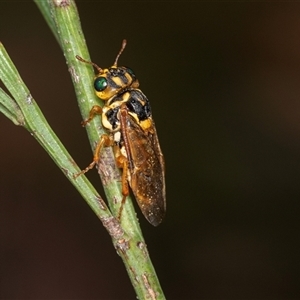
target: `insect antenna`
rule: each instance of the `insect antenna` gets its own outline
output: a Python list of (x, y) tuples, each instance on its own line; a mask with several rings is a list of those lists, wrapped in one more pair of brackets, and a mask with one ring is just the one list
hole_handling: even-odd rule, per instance
[(88, 61), (84, 59), (78, 55), (74, 56), (80, 61), (85, 63), (90, 64), (94, 67), (96, 68), (99, 73), (103, 73), (103, 70), (96, 64), (90, 61)]
[(117, 63), (120, 56), (124, 50), (126, 46), (127, 42), (126, 39), (123, 39), (122, 43), (121, 48), (117, 56), (113, 65), (115, 68), (117, 65)]

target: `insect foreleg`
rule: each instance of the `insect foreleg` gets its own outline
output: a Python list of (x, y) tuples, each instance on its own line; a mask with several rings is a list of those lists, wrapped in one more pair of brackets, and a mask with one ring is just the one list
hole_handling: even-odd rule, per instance
[(96, 163), (98, 163), (100, 159), (100, 153), (103, 147), (105, 147), (112, 146), (114, 142), (110, 136), (106, 134), (103, 134), (98, 142), (94, 152), (94, 155), (92, 163), (90, 163), (90, 165), (80, 172), (72, 176), (75, 178), (76, 178), (82, 174), (86, 173), (88, 171), (94, 167)]
[(84, 126), (90, 122), (96, 115), (101, 115), (102, 113), (102, 108), (100, 106), (96, 105), (94, 105), (90, 111), (89, 113), (89, 117), (85, 120), (81, 122), (81, 125)]

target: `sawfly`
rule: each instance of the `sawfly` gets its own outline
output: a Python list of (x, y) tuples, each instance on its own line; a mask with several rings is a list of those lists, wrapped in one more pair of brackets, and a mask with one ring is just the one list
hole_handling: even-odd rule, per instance
[(160, 224), (164, 217), (166, 209), (165, 182), (165, 167), (164, 158), (159, 143), (155, 126), (152, 116), (150, 104), (148, 99), (139, 88), (139, 83), (134, 72), (130, 68), (117, 66), (118, 60), (126, 45), (126, 40), (123, 40), (122, 45), (113, 65), (109, 68), (103, 69), (94, 63), (83, 59), (79, 56), (75, 56), (79, 61), (90, 64), (96, 69), (98, 73), (94, 79), (94, 87), (96, 95), (105, 103), (103, 107), (96, 105), (91, 108), (88, 118), (82, 122), (83, 126), (91, 122), (96, 115), (101, 115), (102, 119), (102, 124), (108, 133), (101, 136), (98, 142), (94, 152), (93, 162), (86, 168), (79, 173), (74, 176), (76, 177), (85, 173), (99, 163), (102, 147), (113, 147), (117, 167), (122, 169), (122, 203), (124, 203), (126, 198), (129, 194), (129, 185), (145, 218), (153, 225), (156, 226)]

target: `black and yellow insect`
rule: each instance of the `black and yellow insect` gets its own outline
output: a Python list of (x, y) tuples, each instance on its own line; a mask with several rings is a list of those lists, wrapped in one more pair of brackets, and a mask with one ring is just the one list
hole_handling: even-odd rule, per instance
[(75, 176), (77, 176), (86, 172), (91, 169), (99, 162), (101, 149), (104, 147), (113, 146), (117, 166), (123, 171), (122, 176), (122, 185), (123, 203), (129, 193), (129, 184), (142, 212), (146, 218), (152, 225), (156, 226), (161, 223), (166, 211), (165, 186), (165, 169), (164, 158), (159, 143), (154, 122), (152, 118), (151, 108), (147, 98), (138, 87), (139, 83), (134, 73), (130, 68), (117, 66), (118, 59), (126, 46), (126, 40), (123, 40), (122, 46), (117, 56), (113, 65), (107, 69), (102, 69), (94, 63), (85, 60), (78, 56), (75, 57), (82, 62), (91, 64), (97, 69), (98, 73), (95, 77), (94, 82), (95, 94), (106, 103), (102, 108), (97, 105), (93, 106), (89, 114), (89, 118), (82, 122), (83, 126), (87, 124), (97, 115), (102, 115), (102, 124), (108, 130), (109, 134), (102, 135), (95, 149), (93, 161), (88, 167)]

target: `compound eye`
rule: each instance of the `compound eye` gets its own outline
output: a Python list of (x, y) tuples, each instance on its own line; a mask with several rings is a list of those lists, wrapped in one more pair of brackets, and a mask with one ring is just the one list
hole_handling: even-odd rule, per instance
[(107, 86), (108, 85), (107, 80), (107, 79), (103, 77), (99, 77), (95, 79), (94, 83), (94, 87), (96, 91), (100, 92), (104, 90)]
[(131, 69), (127, 67), (126, 66), (126, 70), (134, 79), (135, 75), (135, 74), (132, 69)]

